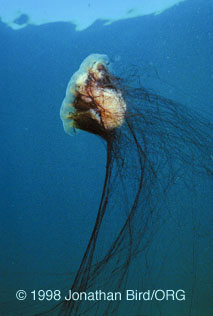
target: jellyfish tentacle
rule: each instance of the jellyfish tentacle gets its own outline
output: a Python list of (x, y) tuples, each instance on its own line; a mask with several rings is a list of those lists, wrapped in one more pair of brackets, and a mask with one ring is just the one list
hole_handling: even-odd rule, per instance
[[(81, 65), (79, 70), (71, 78), (61, 110), (61, 116), (65, 131), (70, 133), (70, 128), (80, 129), (97, 135), (103, 138), (107, 144), (107, 158), (105, 179), (102, 194), (94, 227), (90, 239), (71, 287), (72, 291), (92, 291), (96, 285), (101, 283), (106, 290), (110, 288), (124, 290), (131, 274), (131, 267), (139, 253), (144, 253), (151, 243), (161, 224), (165, 223), (165, 217), (171, 214), (168, 208), (166, 215), (164, 209), (167, 202), (167, 196), (177, 179), (181, 179), (184, 187), (190, 186), (190, 176), (194, 173), (212, 174), (212, 168), (209, 162), (209, 153), (212, 148), (209, 141), (211, 129), (205, 121), (173, 101), (160, 96), (148, 90), (141, 86), (135, 87), (122, 86), (121, 80), (110, 74), (108, 67), (108, 58), (104, 55), (94, 54), (86, 58)], [(65, 301), (57, 306), (58, 315), (69, 315), (76, 316), (87, 315), (118, 316), (119, 301), (113, 303), (107, 302), (94, 302), (89, 308), (81, 301)], [(114, 212), (119, 212), (119, 208), (115, 208), (115, 199), (121, 209), (119, 216), (119, 221), (112, 235), (109, 217)], [(100, 251), (104, 230), (111, 234), (103, 252)], [(111, 281), (106, 277), (107, 272), (111, 272)], [(124, 193), (128, 195), (126, 199)]]

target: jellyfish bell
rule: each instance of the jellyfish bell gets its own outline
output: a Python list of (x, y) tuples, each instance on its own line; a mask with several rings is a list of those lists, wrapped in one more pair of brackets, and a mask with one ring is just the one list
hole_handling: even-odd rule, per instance
[(115, 129), (120, 127), (123, 124), (126, 111), (126, 104), (121, 93), (117, 87), (114, 79), (109, 72), (109, 61), (107, 55), (92, 54), (83, 61), (79, 69), (71, 78), (66, 91), (66, 95), (61, 107), (60, 114), (65, 130), (69, 135), (73, 129), (81, 129), (101, 136), (105, 138)]

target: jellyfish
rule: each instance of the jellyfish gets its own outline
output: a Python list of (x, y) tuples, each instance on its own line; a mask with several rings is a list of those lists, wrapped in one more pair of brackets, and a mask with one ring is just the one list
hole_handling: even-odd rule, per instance
[[(120, 78), (114, 74), (108, 56), (100, 54), (91, 54), (83, 61), (78, 71), (74, 73), (68, 84), (65, 97), (61, 107), (60, 114), (65, 132), (76, 137), (76, 132), (80, 130), (94, 134), (101, 138), (106, 145), (106, 171), (102, 194), (93, 230), (83, 257), (70, 288), (71, 293), (94, 293), (98, 290), (104, 292), (108, 296), (101, 299), (81, 300), (64, 300), (46, 314), (81, 316), (80, 315), (96, 316), (161, 315), (150, 309), (155, 303), (150, 301), (148, 310), (143, 301), (138, 305), (134, 302), (135, 310), (129, 301), (124, 298), (127, 288), (134, 288), (140, 278), (140, 272), (142, 265), (144, 272), (140, 286), (140, 290), (147, 289), (147, 285), (152, 283), (151, 271), (154, 260), (164, 262), (157, 249), (159, 236), (166, 239), (165, 225), (174, 215), (173, 209), (178, 192), (192, 192), (202, 177), (206, 177), (210, 181), (212, 175), (211, 142), (211, 126), (208, 120), (185, 106), (159, 95), (137, 83), (129, 84), (127, 78)], [(122, 294), (123, 300), (116, 299), (113, 295), (116, 291)], [(189, 194), (187, 193), (179, 198), (185, 199)]]

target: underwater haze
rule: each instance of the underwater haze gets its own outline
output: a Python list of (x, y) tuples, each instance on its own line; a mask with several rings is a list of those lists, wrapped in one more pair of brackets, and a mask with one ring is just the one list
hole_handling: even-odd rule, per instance
[[(146, 242), (139, 254), (132, 261), (129, 276), (125, 275), (127, 287), (138, 291), (158, 290), (185, 290), (186, 300), (124, 301), (117, 302), (111, 310), (103, 304), (100, 308), (85, 304), (85, 311), (80, 305), (79, 310), (64, 308), (61, 301), (32, 296), (40, 290), (60, 290), (64, 297), (72, 286), (88, 244), (95, 223), (104, 184), (107, 160), (105, 140), (97, 136), (80, 130), (71, 137), (65, 134), (59, 113), (69, 79), (87, 56), (94, 53), (105, 54), (111, 59), (113, 74), (126, 80), (127, 84), (137, 88), (137, 84), (184, 106), (191, 112), (203, 117), (207, 132), (212, 131), (213, 49), (212, 0), (187, 0), (180, 1), (158, 14), (153, 13), (129, 18), (125, 17), (108, 23), (101, 18), (77, 31), (75, 22), (60, 21), (38, 25), (27, 24), (27, 15), (15, 23), (26, 26), (17, 30), (7, 25), (2, 16), (0, 24), (0, 49), (1, 157), (0, 199), (1, 258), (0, 262), (1, 290), (0, 315), (8, 316), (23, 315), (43, 315), (131, 316), (211, 316), (213, 308), (213, 234), (212, 230), (213, 216), (212, 178), (205, 174), (193, 174), (193, 169), (188, 169), (187, 178), (177, 183), (161, 205), (160, 210), (151, 220)], [(115, 239), (126, 211), (121, 208), (123, 196), (130, 198), (130, 193), (116, 194), (116, 182), (109, 205), (114, 212), (108, 214), (101, 232), (96, 256), (104, 257), (104, 251), (110, 247), (110, 242)], [(101, 290), (114, 273), (109, 265), (93, 282), (93, 289)], [(15, 297), (18, 290), (26, 290), (27, 298), (21, 301)], [(213, 154), (211, 146), (209, 156), (203, 159), (208, 161), (208, 171), (212, 168)], [(192, 139), (197, 137), (196, 123), (192, 126)], [(137, 164), (132, 160), (132, 168), (137, 168)], [(131, 180), (128, 185), (133, 192)], [(158, 177), (159, 183), (165, 180)], [(124, 249), (126, 244), (122, 241)]]

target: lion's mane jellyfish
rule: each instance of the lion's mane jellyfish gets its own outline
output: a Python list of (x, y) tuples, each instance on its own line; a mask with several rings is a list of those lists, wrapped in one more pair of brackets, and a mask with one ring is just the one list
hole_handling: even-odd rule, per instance
[[(66, 132), (71, 135), (77, 128), (97, 135), (107, 143), (107, 157), (105, 181), (95, 224), (88, 245), (70, 288), (73, 293), (93, 293), (97, 290), (107, 293), (121, 292), (123, 296), (121, 300), (112, 299), (71, 300), (62, 302), (52, 310), (58, 315), (116, 316), (153, 315), (176, 315), (176, 309), (180, 315), (192, 315), (192, 305), (196, 306), (198, 291), (195, 296), (199, 271), (194, 263), (198, 229), (195, 212), (191, 202), (197, 195), (192, 195), (202, 178), (209, 179), (212, 174), (211, 144), (210, 139), (211, 125), (204, 119), (184, 106), (158, 95), (136, 83), (131, 87), (126, 80), (119, 78), (112, 73), (107, 55), (93, 54), (85, 59), (76, 73), (71, 77), (61, 109), (60, 114)], [(185, 304), (179, 305), (155, 302), (130, 302), (125, 299), (125, 290), (130, 289), (144, 291), (149, 289), (167, 287), (173, 284), (175, 288), (185, 284), (186, 274), (188, 279), (185, 290), (192, 289), (190, 298)], [(189, 253), (183, 269), (181, 260)], [(179, 277), (178, 284), (175, 280), (174, 274)], [(165, 261), (171, 265), (164, 268)], [(186, 234), (191, 230), (193, 237)], [(192, 250), (192, 260), (190, 261), (190, 252)], [(186, 244), (184, 249), (180, 244)], [(191, 240), (188, 245), (184, 242)], [(210, 263), (206, 260), (206, 267)]]

